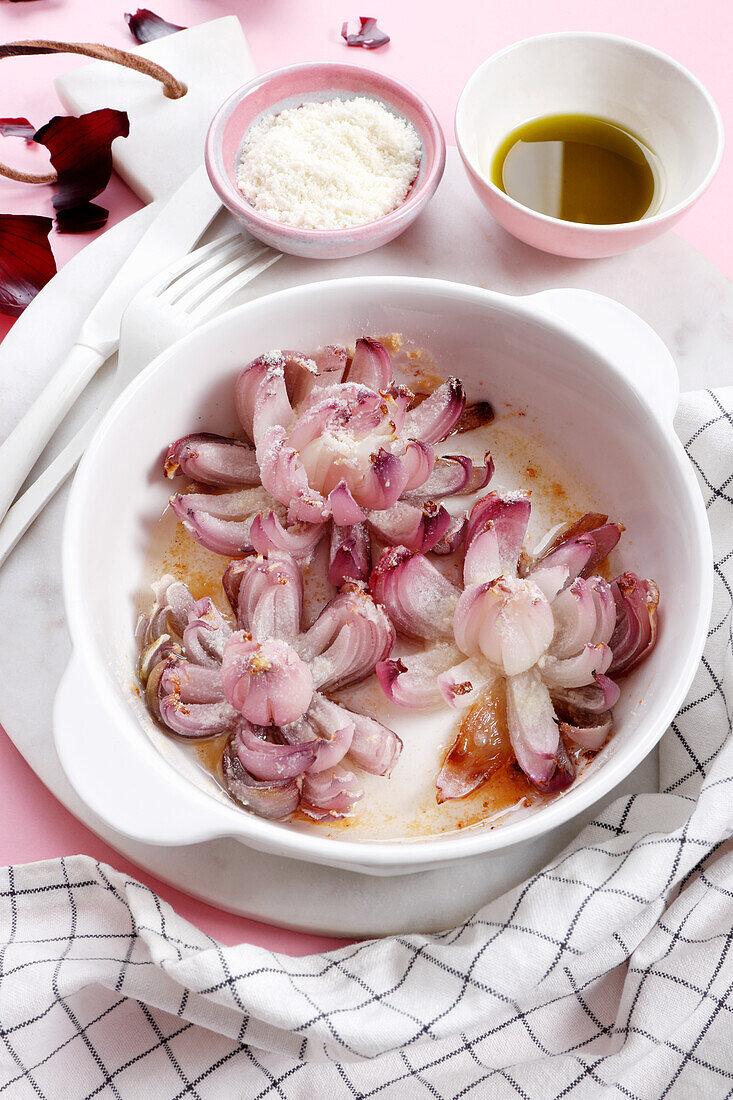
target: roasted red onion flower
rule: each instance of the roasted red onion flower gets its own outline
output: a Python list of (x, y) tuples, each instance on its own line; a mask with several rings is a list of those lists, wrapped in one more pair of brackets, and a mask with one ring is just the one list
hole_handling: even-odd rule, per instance
[(399, 633), (413, 640), (455, 642), (454, 661), (436, 672), (426, 657), (384, 659), (375, 668), (383, 690), (393, 702), (412, 708), (434, 706), (443, 700), (456, 709), (483, 708), (481, 722), (462, 726), (438, 778), (438, 800), (465, 796), (507, 761), (504, 749), (509, 742), (517, 762), (532, 783), (544, 792), (558, 792), (574, 782), (575, 768), (562, 738), (591, 751), (601, 747), (612, 729), (612, 711), (620, 691), (609, 675), (625, 675), (649, 654), (656, 641), (659, 592), (654, 582), (626, 572), (610, 584), (596, 571), (619, 540), (623, 528), (604, 515), (588, 514), (556, 535), (541, 553), (530, 559), (522, 550), (530, 515), (530, 500), (525, 494), (492, 492), (477, 501), (468, 518), (464, 535), (463, 592), (459, 591), (424, 557), (403, 546), (386, 548), (373, 569), (369, 584), (376, 599), (383, 604)]
[[(451, 378), (414, 409), (412, 391), (394, 382), (392, 360), (384, 344), (367, 336), (357, 340), (353, 357), (342, 346), (328, 345), (311, 358), (296, 351), (276, 351), (256, 358), (241, 373), (235, 385), (235, 406), (248, 442), (199, 432), (170, 444), (163, 470), (169, 479), (182, 475), (197, 483), (192, 492), (175, 493), (170, 505), (191, 536), (212, 551), (233, 558), (272, 548), (291, 551), (298, 558), (307, 558), (327, 531), (330, 543), (329, 580), (337, 587), (346, 579), (367, 581), (372, 563), (372, 543), (403, 545), (418, 553), (453, 554), (462, 543), (466, 528), (466, 514), (452, 516), (439, 500), (447, 496), (472, 494), (487, 486), (495, 468), (489, 454), (479, 464), (460, 454), (436, 458), (433, 445), (453, 431), (466, 406), (461, 381)], [(252, 496), (237, 491), (260, 483), (279, 511), (257, 516)]]
[(377, 775), (388, 774), (398, 758), (402, 743), (390, 729), (329, 699), (324, 693), (364, 679), (390, 653), (396, 634), (384, 610), (376, 604), (362, 582), (346, 580), (306, 633), (302, 633), (303, 577), (294, 552), (270, 547), (263, 552), (232, 561), (221, 580), (236, 620), (236, 631), (208, 596), (196, 602), (186, 585), (167, 574), (153, 585), (155, 601), (150, 614), (139, 623), (140, 677), (151, 712), (172, 732), (189, 740), (229, 734), (221, 771), (228, 790), (241, 804), (270, 819), (287, 817), (301, 805), (303, 812), (320, 822), (349, 814), (361, 794), (357, 778), (341, 764), (345, 760)]

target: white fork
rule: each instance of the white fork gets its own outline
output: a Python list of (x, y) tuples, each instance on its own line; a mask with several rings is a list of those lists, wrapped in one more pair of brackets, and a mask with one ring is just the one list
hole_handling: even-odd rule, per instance
[(279, 259), (280, 254), (252, 239), (235, 232), (193, 251), (149, 282), (130, 302), (122, 318), (117, 369), (108, 394), (102, 404), (30, 487), (10, 508), (0, 526), (0, 566), (4, 562), (26, 530), (73, 472), (104, 414), (137, 373), (162, 351), (220, 311), (233, 295)]

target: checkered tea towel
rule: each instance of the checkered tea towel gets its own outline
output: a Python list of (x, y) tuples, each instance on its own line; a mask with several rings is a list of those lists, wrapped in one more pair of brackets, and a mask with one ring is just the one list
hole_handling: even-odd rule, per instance
[(676, 424), (700, 479), (714, 538), (716, 596), (707, 647), (689, 698), (661, 743), (661, 791), (614, 801), (550, 866), (455, 929), (436, 935), (399, 936), (304, 958), (285, 957), (251, 945), (224, 948), (187, 923), (140, 883), (82, 856), (0, 871), (0, 1091), (12, 1098), (223, 1098), (457, 1100), (461, 1097), (546, 1099), (563, 1097), (714, 1098), (733, 1095), (733, 784), (731, 617), (733, 574), (733, 390), (686, 395)]

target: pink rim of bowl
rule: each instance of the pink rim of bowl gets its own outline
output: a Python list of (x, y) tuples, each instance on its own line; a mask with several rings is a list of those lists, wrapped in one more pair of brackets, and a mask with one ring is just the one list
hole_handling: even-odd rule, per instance
[[(672, 226), (701, 196), (713, 180), (722, 158), (724, 139), (722, 120), (713, 98), (697, 78), (674, 59), (647, 45), (619, 36), (589, 32), (559, 32), (524, 39), (490, 56), (469, 78), (458, 101), (455, 118), (456, 142), (469, 179), (483, 205), (509, 234), (542, 251), (574, 258), (598, 258), (622, 253), (654, 239)], [(512, 129), (533, 118), (562, 113), (586, 113), (610, 119), (638, 134), (659, 157), (667, 182), (657, 211), (634, 222), (601, 225), (569, 222), (538, 212), (512, 199), (491, 181), (487, 163), (489, 145), (492, 155)]]
[[(375, 249), (397, 237), (414, 221), (435, 192), (444, 171), (446, 152), (444, 135), (432, 110), (419, 95), (401, 83), (362, 67), (332, 63), (306, 63), (275, 70), (256, 78), (233, 93), (217, 111), (209, 128), (205, 149), (205, 162), (211, 183), (224, 205), (251, 235), (281, 252), (308, 258), (333, 259), (356, 255)], [(414, 126), (421, 140), (423, 148), (418, 175), (406, 199), (397, 209), (377, 220), (358, 226), (337, 230), (311, 230), (280, 223), (261, 215), (247, 201), (236, 184), (236, 169), (246, 132), (261, 116), (310, 101), (322, 101), (341, 95), (362, 95), (379, 100)]]

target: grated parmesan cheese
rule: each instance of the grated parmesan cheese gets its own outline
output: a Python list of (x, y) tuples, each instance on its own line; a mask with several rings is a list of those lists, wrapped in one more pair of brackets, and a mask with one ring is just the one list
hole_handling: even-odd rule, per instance
[(378, 219), (396, 209), (404, 201), (417, 174), (421, 152), (421, 141), (412, 123), (391, 113), (381, 102), (363, 96), (350, 99), (335, 98), (324, 102), (311, 102), (266, 117), (247, 133), (237, 173), (238, 186), (255, 210), (275, 221), (307, 229), (338, 229), (356, 226)]

